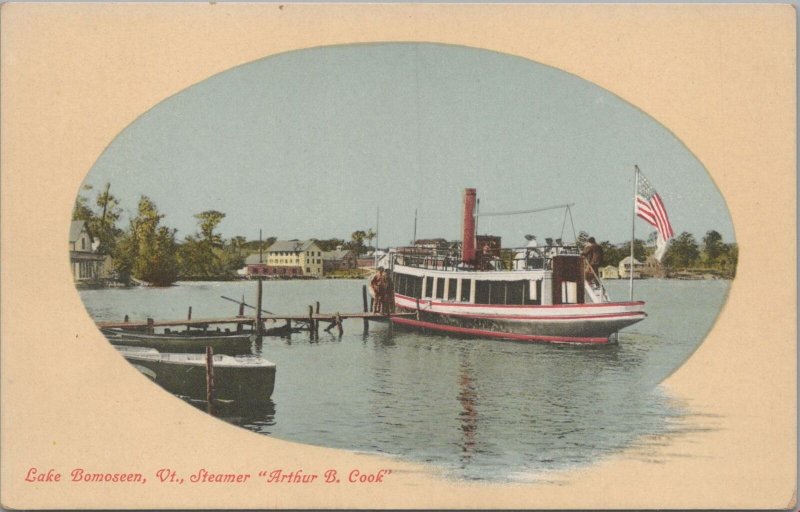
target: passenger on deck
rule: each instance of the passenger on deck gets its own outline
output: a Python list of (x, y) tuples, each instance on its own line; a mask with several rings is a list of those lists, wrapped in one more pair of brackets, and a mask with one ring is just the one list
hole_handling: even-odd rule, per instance
[(370, 281), (370, 289), (373, 297), (372, 308), (372, 313), (382, 313), (383, 306), (385, 299), (387, 282), (386, 281), (386, 276), (384, 272), (384, 268), (380, 266), (375, 274)]
[(526, 252), (527, 268), (535, 269), (543, 267), (543, 256), (542, 252), (538, 247), (538, 242), (535, 235), (526, 235), (525, 237), (528, 242), (526, 246)]
[(598, 279), (600, 266), (602, 265), (604, 256), (602, 247), (598, 245), (593, 237), (590, 237), (581, 254), (586, 260), (588, 264), (586, 268), (586, 280), (595, 285), (599, 285)]
[(394, 292), (392, 279), (382, 266), (380, 266), (370, 282), (370, 288), (373, 296), (372, 313), (389, 314), (394, 311)]

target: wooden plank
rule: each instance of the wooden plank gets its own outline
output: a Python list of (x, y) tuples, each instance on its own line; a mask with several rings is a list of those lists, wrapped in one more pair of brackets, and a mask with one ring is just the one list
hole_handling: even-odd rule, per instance
[[(152, 321), (152, 323), (144, 322), (119, 321), (115, 322), (95, 322), (99, 328), (127, 328), (132, 329), (148, 327), (197, 326), (220, 324), (250, 324), (254, 322), (255, 317), (228, 317), (226, 318), (215, 318), (205, 319)], [(366, 321), (388, 320), (392, 317), (412, 317), (416, 313), (395, 313), (388, 315), (368, 312), (364, 313), (340, 313), (340, 319), (356, 319), (360, 318)], [(309, 314), (303, 315), (263, 315), (261, 320), (309, 321)], [(312, 319), (317, 320), (332, 320), (337, 315), (333, 314), (313, 314)]]

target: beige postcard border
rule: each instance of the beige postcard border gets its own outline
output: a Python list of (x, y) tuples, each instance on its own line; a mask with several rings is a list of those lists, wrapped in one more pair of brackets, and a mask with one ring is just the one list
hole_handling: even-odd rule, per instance
[[(597, 508), (648, 507), (671, 508), (774, 508), (791, 506), (796, 482), (795, 11), (787, 5), (746, 5), (212, 4), (5, 4), (0, 12), (1, 94), (2, 275), (0, 479), (3, 506), (17, 508), (227, 508), (320, 507)], [(645, 111), (675, 133), (708, 169), (729, 205), (740, 247), (739, 274), (713, 331), (691, 360), (665, 382), (666, 390), (716, 426), (712, 431), (681, 434), (619, 455), (582, 470), (553, 475), (554, 482), (519, 485), (473, 484), (447, 480), (421, 466), (382, 458), (289, 443), (250, 433), (206, 416), (149, 385), (100, 338), (73, 287), (65, 253), (69, 214), (82, 178), (106, 146), (139, 115), (168, 96), (225, 69), (276, 53), (315, 46), (380, 41), (427, 41), (472, 46), (521, 56), (571, 72), (611, 91)], [(166, 466), (187, 473), (200, 467), (229, 472), (281, 467), (314, 471), (393, 468), (392, 476), (381, 485), (297, 486), (245, 485), (172, 486), (150, 482), (140, 485), (24, 481), (30, 467), (68, 472), (73, 468), (142, 472), (155, 481), (155, 470)]]

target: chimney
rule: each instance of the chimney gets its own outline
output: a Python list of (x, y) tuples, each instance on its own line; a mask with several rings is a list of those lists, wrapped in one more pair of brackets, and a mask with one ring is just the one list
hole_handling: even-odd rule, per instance
[(476, 202), (476, 189), (472, 188), (468, 188), (464, 190), (462, 229), (462, 261), (466, 263), (473, 263), (475, 260), (475, 215), (474, 217)]

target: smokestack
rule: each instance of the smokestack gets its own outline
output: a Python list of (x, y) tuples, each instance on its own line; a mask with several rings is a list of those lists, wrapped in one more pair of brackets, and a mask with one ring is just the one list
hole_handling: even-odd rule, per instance
[(472, 188), (464, 189), (462, 229), (462, 261), (466, 263), (473, 263), (475, 259), (475, 217), (474, 217), (476, 202), (476, 189)]

